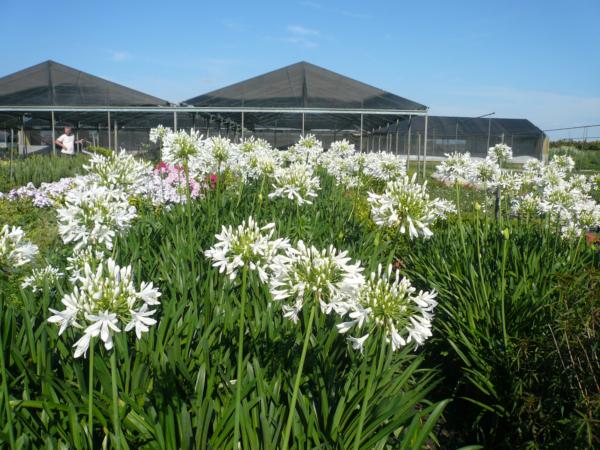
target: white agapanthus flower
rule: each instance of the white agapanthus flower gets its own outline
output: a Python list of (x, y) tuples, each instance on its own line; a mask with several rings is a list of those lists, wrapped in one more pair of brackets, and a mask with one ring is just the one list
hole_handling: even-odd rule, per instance
[(61, 299), (65, 309), (61, 311), (50, 308), (53, 315), (47, 321), (59, 325), (59, 335), (70, 327), (80, 330), (84, 333), (75, 344), (74, 357), (85, 356), (93, 338), (99, 337), (108, 351), (113, 348), (113, 335), (122, 331), (126, 332), (134, 330), (138, 339), (157, 321), (151, 317), (156, 311), (147, 308), (159, 305), (160, 292), (150, 283), (142, 282), (138, 290), (134, 284), (131, 266), (121, 267), (110, 258), (106, 261), (100, 262), (95, 270), (87, 263), (72, 292)]
[(123, 191), (93, 184), (89, 185), (81, 183), (66, 194), (63, 206), (57, 210), (59, 233), (65, 243), (73, 243), (76, 251), (88, 246), (112, 249), (113, 239), (129, 227), (136, 215), (136, 208), (129, 204), (128, 197)]
[(487, 157), (501, 165), (509, 161), (513, 158), (513, 153), (511, 147), (503, 143), (499, 143), (494, 146), (489, 148)]
[(291, 147), (289, 149), (289, 155), (288, 155), (290, 162), (295, 163), (306, 164), (312, 166), (317, 165), (324, 151), (322, 143), (313, 134), (308, 134), (304, 136), (300, 136), (299, 141)]
[(289, 240), (279, 238), (273, 239), (276, 224), (270, 223), (260, 228), (251, 216), (250, 217), (236, 228), (229, 226), (222, 226), (221, 233), (215, 236), (218, 241), (213, 247), (205, 251), (205, 256), (213, 261), (213, 266), (219, 268), (219, 273), (224, 273), (233, 281), (236, 277), (239, 269), (245, 266), (250, 270), (257, 272), (261, 281), (265, 283), (269, 280), (270, 267), (276, 257), (289, 248)]
[(412, 178), (404, 177), (403, 179), (389, 182), (383, 194), (368, 192), (368, 201), (371, 207), (371, 214), (374, 222), (379, 226), (390, 228), (397, 228), (401, 234), (407, 234), (411, 239), (421, 237), (428, 238), (433, 235), (430, 227), (437, 221), (445, 217), (445, 213), (452, 210), (451, 204), (437, 199), (430, 199), (425, 182), (423, 185), (416, 183), (416, 173)]
[(274, 181), (273, 186), (275, 190), (269, 194), (269, 198), (287, 198), (293, 201), (298, 205), (308, 204), (312, 204), (312, 199), (317, 198), (317, 192), (320, 188), (320, 181), (318, 177), (314, 176), (312, 168), (305, 164), (294, 164), (289, 167), (277, 169), (274, 174)]
[(0, 231), (0, 270), (10, 271), (23, 266), (32, 262), (38, 252), (38, 247), (25, 239), (25, 233), (20, 227), (4, 225)]
[(498, 185), (502, 172), (496, 160), (488, 157), (485, 160), (474, 162), (470, 182), (476, 189), (489, 190), (495, 189)]
[(30, 289), (34, 293), (42, 291), (46, 285), (51, 286), (55, 285), (63, 275), (58, 269), (48, 264), (46, 267), (39, 269), (33, 269), (29, 276), (25, 277), (21, 285), (22, 289)]
[(406, 160), (399, 155), (383, 151), (381, 152), (373, 152), (365, 154), (365, 162), (363, 170), (364, 174), (378, 180), (384, 181), (386, 182), (402, 178), (406, 175)]
[(189, 166), (190, 170), (197, 165), (203, 165), (199, 160), (204, 144), (202, 137), (197, 131), (191, 130), (189, 133), (184, 130), (180, 130), (176, 132), (167, 130), (162, 138), (162, 149), (161, 153), (162, 161), (169, 164), (184, 167)]
[(147, 184), (152, 172), (150, 164), (136, 158), (128, 153), (124, 150), (118, 153), (114, 153), (108, 157), (96, 153), (90, 160), (88, 164), (83, 166), (88, 172), (88, 177), (92, 183), (112, 189), (120, 189), (132, 195), (139, 194), (145, 192)]
[(360, 289), (354, 301), (350, 303), (347, 314), (350, 320), (337, 325), (338, 331), (345, 334), (354, 328), (364, 334), (361, 338), (352, 337), (348, 338), (354, 349), (362, 351), (365, 341), (380, 330), (385, 334), (387, 342), (391, 344), (393, 352), (412, 342), (417, 347), (423, 344), (432, 334), (431, 329), (434, 309), (437, 304), (435, 292), (418, 291), (418, 294), (408, 278), (400, 278), (399, 271), (394, 271), (391, 263), (385, 271), (380, 264), (378, 270), (372, 273)]
[(469, 152), (463, 153), (452, 153), (446, 154), (446, 159), (436, 166), (436, 170), (433, 175), (433, 178), (437, 179), (447, 184), (452, 185), (456, 183), (463, 185), (468, 183), (473, 177), (474, 164)]
[(162, 125), (158, 125), (156, 128), (152, 128), (150, 131), (149, 135), (149, 139), (151, 142), (156, 143), (163, 139), (168, 134), (172, 132), (173, 131), (169, 128)]
[(298, 321), (299, 315), (306, 302), (318, 302), (322, 312), (328, 314), (333, 312), (337, 314), (346, 313), (348, 306), (347, 299), (355, 296), (364, 280), (360, 263), (351, 263), (346, 251), (340, 252), (331, 246), (326, 249), (319, 250), (313, 246), (307, 246), (301, 239), (295, 247), (291, 247), (287, 249), (286, 255), (275, 259), (271, 267), (273, 274), (270, 280), (270, 289), (273, 299), (277, 301), (290, 301), (282, 306), (284, 316), (294, 322)]

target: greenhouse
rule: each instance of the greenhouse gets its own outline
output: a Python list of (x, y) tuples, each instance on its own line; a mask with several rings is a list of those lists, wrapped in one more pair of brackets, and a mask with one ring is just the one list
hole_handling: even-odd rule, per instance
[(489, 146), (502, 141), (514, 147), (515, 156), (542, 157), (545, 134), (526, 119), (508, 119), (428, 116), (428, 108), (424, 105), (306, 62), (296, 63), (175, 104), (52, 61), (48, 61), (0, 78), (0, 147), (17, 148), (20, 155), (50, 150), (54, 138), (64, 125), (73, 127), (78, 138), (92, 145), (140, 151), (153, 147), (148, 141), (148, 130), (160, 124), (176, 129), (198, 129), (206, 136), (219, 135), (237, 142), (245, 137), (253, 136), (265, 139), (275, 148), (288, 148), (300, 135), (313, 134), (327, 147), (335, 140), (347, 139), (362, 151), (389, 151), (414, 159), (436, 158), (453, 151), (469, 151), (475, 156), (485, 154)]

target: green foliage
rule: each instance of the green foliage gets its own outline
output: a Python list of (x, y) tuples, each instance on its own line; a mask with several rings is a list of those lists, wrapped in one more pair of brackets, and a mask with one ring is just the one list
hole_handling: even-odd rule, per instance
[(97, 146), (88, 146), (84, 149), (90, 153), (94, 153), (102, 155), (107, 157), (112, 155), (114, 153), (113, 150), (105, 147)]
[(599, 445), (598, 422), (600, 399), (598, 389), (598, 319), (600, 312), (600, 256), (582, 243), (570, 245), (551, 233), (526, 223), (508, 223), (508, 240), (504, 237), (498, 224), (475, 221), (464, 224), (465, 248), (456, 236), (461, 234), (460, 223), (439, 232), (429, 241), (416, 245), (403, 261), (410, 276), (437, 290), (442, 301), (436, 317), (437, 339), (427, 346), (427, 361), (440, 369), (444, 377), (437, 395), (455, 398), (450, 408), (445, 426), (452, 434), (451, 442), (456, 446), (464, 442), (481, 442), (488, 448), (590, 448)]
[[(120, 240), (113, 253), (119, 262), (132, 265), (137, 280), (153, 281), (162, 291), (159, 322), (141, 341), (122, 333), (115, 338), (118, 373), (120, 440), (128, 448), (233, 448), (237, 340), (241, 286), (218, 273), (202, 254), (212, 243), (222, 224), (238, 224), (252, 213), (259, 223), (275, 222), (281, 235), (304, 240), (320, 248), (330, 244), (350, 251), (351, 255), (373, 269), (381, 259), (393, 259), (393, 247), (382, 246), (374, 255), (372, 243), (376, 235), (369, 222), (362, 220), (364, 207), (355, 208), (354, 194), (348, 195), (335, 186), (331, 179), (323, 179), (323, 191), (313, 206), (297, 208), (284, 200), (268, 201), (262, 182), (209, 192), (204, 200), (191, 204), (192, 233), (188, 233), (188, 206), (159, 210), (140, 202), (140, 217), (126, 238)], [(438, 379), (437, 371), (423, 368), (423, 356), (407, 351), (393, 353), (377, 339), (371, 339), (362, 356), (351, 349), (335, 328), (332, 317), (318, 314), (310, 335), (310, 344), (301, 380), (299, 396), (293, 414), (290, 448), (352, 448), (356, 436), (360, 410), (369, 376), (373, 372), (374, 382), (359, 449), (411, 449), (433, 444), (435, 426), (446, 405), (446, 401), (431, 402), (428, 398)], [(4, 345), (12, 423), (17, 445), (34, 448), (53, 447), (89, 448), (91, 440), (98, 449), (107, 435), (108, 448), (117, 445), (111, 421), (111, 379), (108, 353), (97, 343), (94, 363), (93, 408), (95, 429), (91, 437), (87, 431), (88, 361), (73, 359), (74, 333), (70, 329), (59, 337), (57, 328), (46, 323), (49, 307), (58, 308), (63, 293), (71, 289), (66, 279), (58, 287), (38, 295), (23, 290), (17, 299), (0, 299), (0, 332)], [(270, 449), (281, 447), (283, 429), (288, 418), (294, 378), (299, 362), (306, 318), (296, 325), (283, 318), (279, 304), (271, 300), (267, 289), (253, 274), (248, 277), (241, 416), (241, 448)], [(9, 427), (5, 410), (0, 408), (1, 441), (7, 442)], [(64, 258), (56, 263), (61, 269), (66, 264)]]
[(600, 171), (600, 142), (599, 144), (599, 148), (589, 147), (591, 148), (578, 148), (572, 145), (555, 147), (551, 148), (549, 157), (551, 158), (555, 155), (567, 155), (572, 157), (575, 162), (575, 170), (591, 170)]
[(88, 161), (88, 156), (83, 154), (79, 154), (74, 156), (62, 156), (34, 155), (24, 158), (11, 161), (7, 160), (0, 160), (0, 192), (6, 192), (13, 188), (23, 186), (31, 182), (38, 187), (42, 182), (53, 182), (65, 177), (73, 176), (82, 172), (82, 166)]

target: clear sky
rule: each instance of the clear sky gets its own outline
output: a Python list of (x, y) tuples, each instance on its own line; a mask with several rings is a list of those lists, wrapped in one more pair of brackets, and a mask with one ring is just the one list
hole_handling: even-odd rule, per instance
[[(542, 128), (600, 123), (600, 0), (562, 1), (552, 0), (454, 1), (353, 1), (302, 0), (298, 1), (142, 1), (122, 0), (82, 1), (2, 0), (0, 76), (51, 59), (171, 101), (179, 101), (301, 60), (305, 60), (430, 106), (432, 114), (476, 116), (494, 111), (497, 117), (526, 117)], [(600, 127), (589, 131), (600, 137)]]

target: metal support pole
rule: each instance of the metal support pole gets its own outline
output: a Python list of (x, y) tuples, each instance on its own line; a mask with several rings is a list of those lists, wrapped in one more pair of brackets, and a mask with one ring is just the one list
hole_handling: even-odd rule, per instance
[(243, 142), (244, 138), (244, 126), (245, 116), (243, 110), (241, 113), (241, 139)]
[(51, 111), (51, 122), (52, 130), (51, 137), (52, 141), (51, 146), (53, 156), (56, 156), (56, 152), (55, 143), (56, 139), (55, 132), (55, 116), (54, 111)]
[(363, 150), (363, 130), (364, 120), (364, 116), (361, 112), (360, 119), (360, 151), (362, 154)]
[(425, 119), (424, 141), (423, 150), (423, 179), (425, 179), (426, 175), (427, 153), (428, 128), (428, 112), (426, 112)]
[(487, 146), (489, 149), (490, 145), (491, 129), (491, 116), (488, 120), (488, 133)]
[(111, 127), (111, 115), (109, 110), (108, 113), (107, 127), (108, 143), (108, 148), (111, 149), (112, 147)]
[(408, 136), (407, 155), (407, 170), (408, 172), (409, 163), (410, 163), (411, 143), (411, 136), (412, 120), (412, 116), (409, 116)]
[(400, 123), (399, 119), (397, 119), (396, 124), (396, 154), (399, 154), (399, 123)]
[(10, 156), (9, 174), (12, 179), (13, 173), (13, 168), (14, 148), (14, 130), (15, 129), (11, 128), (11, 137)]
[(305, 115), (303, 111), (302, 116), (302, 137), (306, 136), (305, 135)]
[(176, 133), (178, 127), (177, 122), (177, 113), (175, 110), (173, 113), (173, 124), (174, 122), (173, 128)]
[(118, 150), (118, 124), (116, 120), (114, 122), (114, 130), (113, 128), (114, 134), (114, 151), (117, 152)]

